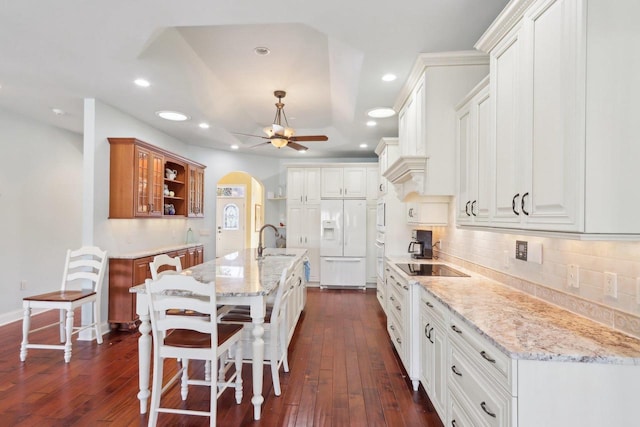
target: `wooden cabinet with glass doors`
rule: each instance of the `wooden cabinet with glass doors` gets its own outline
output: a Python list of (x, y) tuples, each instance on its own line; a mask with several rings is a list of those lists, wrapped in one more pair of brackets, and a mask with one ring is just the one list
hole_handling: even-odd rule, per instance
[(134, 138), (108, 138), (110, 145), (110, 195), (109, 218), (181, 217), (203, 217), (204, 193), (204, 172), (205, 166), (187, 159)]

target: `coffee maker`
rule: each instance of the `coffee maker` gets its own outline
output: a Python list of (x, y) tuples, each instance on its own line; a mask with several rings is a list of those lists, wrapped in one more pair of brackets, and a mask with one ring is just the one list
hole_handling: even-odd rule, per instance
[(432, 259), (433, 254), (432, 241), (432, 231), (428, 230), (412, 230), (412, 240), (409, 244), (408, 251), (414, 259)]

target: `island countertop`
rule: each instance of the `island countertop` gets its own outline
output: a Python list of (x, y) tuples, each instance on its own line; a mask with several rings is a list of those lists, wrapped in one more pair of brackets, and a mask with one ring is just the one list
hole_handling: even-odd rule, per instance
[[(267, 295), (277, 287), (283, 269), (300, 260), (306, 253), (306, 249), (265, 249), (263, 258), (257, 259), (256, 254), (256, 249), (247, 249), (231, 253), (226, 255), (183, 270), (182, 274), (191, 275), (199, 281), (205, 283), (215, 283), (217, 296), (234, 296)], [(131, 288), (131, 292), (144, 292), (144, 284)]]
[(515, 359), (543, 360), (640, 365), (640, 340), (584, 317), (573, 313), (518, 290), (446, 262), (426, 262), (444, 264), (466, 273), (471, 277), (418, 277), (405, 275), (395, 264), (416, 261), (400, 258), (388, 259), (389, 264), (410, 283), (421, 286), (447, 307), (451, 313), (489, 340), (504, 353)]

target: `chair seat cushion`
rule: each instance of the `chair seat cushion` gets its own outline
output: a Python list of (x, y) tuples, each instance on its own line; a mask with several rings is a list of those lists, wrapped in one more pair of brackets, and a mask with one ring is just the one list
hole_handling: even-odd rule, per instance
[(79, 300), (95, 294), (93, 290), (86, 289), (88, 290), (70, 290), (60, 291), (60, 290), (48, 293), (25, 297), (24, 296), (23, 301), (37, 301), (60, 302), (70, 302)]
[[(220, 318), (220, 322), (235, 322), (252, 323), (252, 319), (250, 314), (242, 311), (238, 311), (232, 310)], [(264, 321), (266, 323), (270, 323), (271, 315), (271, 310), (268, 309)]]
[[(191, 330), (177, 329), (170, 332), (166, 337), (164, 343), (169, 346), (187, 348), (206, 348), (211, 347), (210, 335)], [(218, 327), (218, 346), (220, 346), (237, 333), (243, 329), (242, 325), (226, 324), (220, 324)]]

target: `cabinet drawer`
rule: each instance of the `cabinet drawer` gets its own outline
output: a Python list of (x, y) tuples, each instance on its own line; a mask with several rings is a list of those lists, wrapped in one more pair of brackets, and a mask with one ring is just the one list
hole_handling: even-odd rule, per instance
[(470, 408), (469, 415), (480, 421), (474, 425), (482, 424), (492, 427), (511, 426), (512, 410), (516, 411), (516, 405), (512, 405), (512, 397), (501, 387), (496, 384), (493, 380), (483, 375), (480, 368), (465, 357), (464, 351), (453, 342), (449, 347), (449, 358), (448, 383), (453, 394), (460, 398), (461, 403), (466, 400)]
[(438, 301), (430, 294), (426, 290), (422, 289), (420, 293), (420, 310), (424, 310), (424, 312), (435, 320), (440, 321), (444, 326), (445, 322), (447, 309)]
[(387, 328), (390, 338), (394, 345), (404, 364), (404, 349), (405, 343), (404, 336), (402, 328), (397, 324), (397, 320), (392, 316), (389, 316), (387, 320)]
[(392, 270), (390, 270), (387, 275), (387, 288), (397, 295), (398, 302), (404, 305), (406, 300), (409, 288), (407, 283), (399, 277), (399, 273), (397, 273)]
[(452, 341), (456, 342), (465, 352), (470, 359), (484, 369), (486, 374), (492, 378), (502, 387), (512, 395), (517, 395), (517, 390), (515, 387), (514, 369), (512, 369), (512, 361), (510, 357), (499, 350), (492, 344), (469, 327), (462, 322), (452, 317), (450, 321), (449, 335)]
[(478, 427), (471, 421), (472, 417), (469, 416), (467, 412), (468, 410), (465, 406), (458, 401), (455, 394), (449, 391), (449, 418), (451, 427)]
[(395, 315), (404, 327), (404, 321), (406, 313), (407, 308), (404, 303), (404, 298), (397, 293), (394, 289), (390, 290), (387, 309)]

